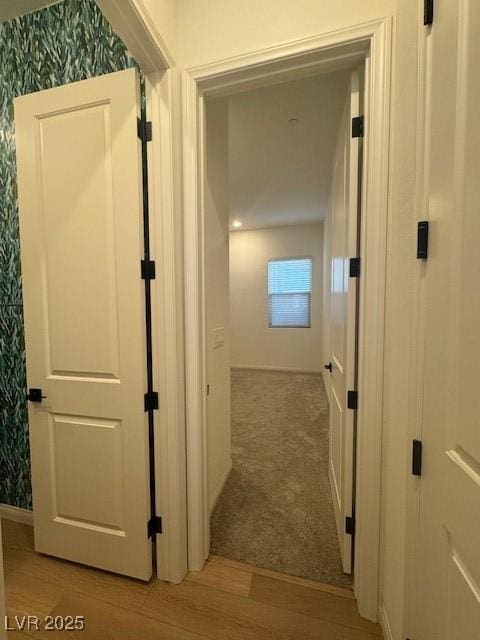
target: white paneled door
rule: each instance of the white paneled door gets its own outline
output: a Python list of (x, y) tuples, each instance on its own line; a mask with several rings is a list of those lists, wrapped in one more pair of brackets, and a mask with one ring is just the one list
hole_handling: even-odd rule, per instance
[(423, 417), (423, 467), (420, 482), (420, 514), (418, 568), (418, 588), (415, 640), (480, 640), (480, 266), (480, 73), (480, 3), (476, 0), (449, 0), (436, 3), (435, 17), (428, 39), (428, 115), (427, 184), (429, 231), (428, 257), (423, 266), (426, 306)]
[(140, 142), (137, 137), (137, 116), (139, 112), (139, 84), (136, 71), (132, 69), (16, 98), (15, 113), (28, 387), (41, 390), (42, 399), (32, 396), (29, 411), (36, 551), (146, 580), (152, 575), (151, 543), (146, 536), (150, 505), (147, 422), (143, 404), (146, 387), (145, 311), (140, 266), (143, 248), (142, 231)]
[[(354, 443), (354, 409), (348, 406), (349, 392), (356, 392), (356, 327), (357, 277), (350, 277), (350, 259), (357, 257), (358, 193), (359, 183), (359, 136), (352, 137), (352, 121), (360, 116), (359, 74), (355, 71), (352, 75), (350, 90), (344, 112), (334, 161), (330, 217), (331, 239), (331, 280), (330, 297), (331, 373), (329, 473), (343, 566), (345, 573), (352, 572), (353, 510)], [(354, 404), (355, 398), (350, 396), (350, 404)]]

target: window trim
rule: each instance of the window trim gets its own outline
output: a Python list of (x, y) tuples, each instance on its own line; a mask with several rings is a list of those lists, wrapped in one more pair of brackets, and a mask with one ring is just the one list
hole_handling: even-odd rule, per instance
[[(266, 278), (267, 300), (267, 305), (268, 329), (312, 329), (312, 295), (314, 283), (314, 256), (310, 255), (304, 255), (300, 256), (296, 256), (276, 258), (277, 257), (268, 258), (266, 265)], [(273, 295), (282, 295), (284, 294), (269, 294), (269, 288), (268, 267), (271, 262), (294, 261), (297, 260), (310, 260), (311, 270), (310, 291), (305, 293), (308, 297), (308, 324), (296, 325), (291, 325), (271, 324), (270, 301), (270, 297)], [(290, 295), (292, 294), (286, 293), (284, 295)]]

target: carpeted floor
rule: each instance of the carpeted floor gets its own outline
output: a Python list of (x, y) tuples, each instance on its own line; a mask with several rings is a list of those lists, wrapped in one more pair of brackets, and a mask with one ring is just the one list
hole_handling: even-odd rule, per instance
[(211, 524), (211, 552), (217, 555), (293, 575), (340, 586), (351, 586), (351, 578), (342, 572), (338, 542), (328, 477), (328, 407), (321, 374), (305, 374), (255, 370), (232, 370), (232, 443), (233, 469), (212, 515)]

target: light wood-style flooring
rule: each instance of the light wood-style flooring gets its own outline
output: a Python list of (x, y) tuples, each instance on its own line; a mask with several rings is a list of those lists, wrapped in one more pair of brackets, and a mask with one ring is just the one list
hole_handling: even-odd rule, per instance
[[(56, 616), (85, 615), (86, 627), (84, 631), (41, 631), (31, 634), (38, 638), (49, 638), (58, 633), (71, 637), (77, 635), (86, 640), (287, 640), (377, 640), (382, 637), (380, 627), (359, 617), (352, 594), (349, 590), (309, 582), (216, 557), (211, 558), (202, 572), (190, 573), (181, 585), (171, 585), (154, 579), (148, 584), (40, 555), (33, 552), (33, 535), (31, 527), (2, 520), (7, 606), (8, 618), (12, 624), (15, 616), (34, 615), (43, 617), (49, 614)], [(28, 636), (26, 632), (9, 631), (9, 639)]]

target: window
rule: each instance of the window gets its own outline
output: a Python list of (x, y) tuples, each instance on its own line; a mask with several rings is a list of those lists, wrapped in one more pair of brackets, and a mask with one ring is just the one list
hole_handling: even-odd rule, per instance
[(312, 260), (308, 258), (300, 258), (298, 259), (289, 259), (269, 260), (268, 265), (268, 290), (269, 312), (269, 327), (284, 327), (307, 328), (311, 327), (311, 312)]

